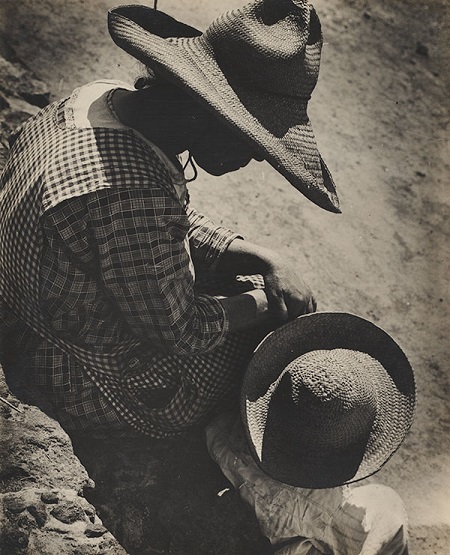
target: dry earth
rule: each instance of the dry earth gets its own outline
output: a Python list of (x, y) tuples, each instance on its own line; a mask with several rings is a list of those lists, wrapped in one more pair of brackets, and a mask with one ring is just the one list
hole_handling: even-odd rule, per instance
[[(416, 370), (418, 397), (416, 420), (405, 444), (375, 479), (396, 488), (405, 501), (410, 518), (412, 554), (447, 554), (450, 543), (450, 462), (449, 359), (450, 297), (447, 282), (449, 259), (449, 182), (448, 121), (449, 4), (443, 0), (316, 0), (325, 36), (321, 76), (309, 110), (321, 151), (333, 173), (341, 198), (343, 215), (322, 212), (289, 187), (267, 164), (255, 164), (218, 180), (202, 174), (190, 190), (194, 203), (212, 218), (242, 232), (249, 239), (283, 251), (302, 261), (305, 278), (313, 285), (321, 309), (350, 311), (370, 318), (396, 337)], [(206, 456), (199, 434), (180, 440), (156, 445), (141, 441), (107, 442), (75, 438), (75, 450), (98, 485), (88, 496), (105, 523), (130, 553), (263, 553), (266, 548), (253, 521), (231, 491), (219, 498), (216, 493), (227, 485)], [(105, 10), (118, 2), (72, 0), (2, 0), (0, 7), (0, 53), (9, 60), (25, 63), (48, 87), (54, 98), (67, 94), (78, 84), (102, 77), (132, 79), (138, 68), (110, 42), (105, 26)], [(241, 0), (161, 0), (158, 7), (202, 29), (221, 11), (240, 5)]]

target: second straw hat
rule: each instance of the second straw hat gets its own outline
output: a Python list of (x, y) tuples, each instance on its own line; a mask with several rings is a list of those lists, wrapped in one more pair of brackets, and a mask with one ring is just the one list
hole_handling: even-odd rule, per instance
[(415, 385), (413, 371), (404, 353), (391, 336), (370, 321), (352, 314), (336, 312), (320, 312), (300, 317), (273, 332), (263, 340), (256, 350), (244, 377), (241, 398), (241, 412), (251, 452), (258, 465), (268, 474), (279, 481), (295, 486), (307, 488), (329, 488), (360, 480), (378, 471), (399, 447), (411, 426), (415, 407)]

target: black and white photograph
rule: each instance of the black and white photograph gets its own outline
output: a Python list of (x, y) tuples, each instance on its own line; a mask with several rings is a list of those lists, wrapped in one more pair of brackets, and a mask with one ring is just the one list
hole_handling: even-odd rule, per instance
[(445, 0), (139, 0), (131, 5), (105, 0), (0, 0), (0, 555), (447, 555), (450, 547), (450, 134), (450, 3)]

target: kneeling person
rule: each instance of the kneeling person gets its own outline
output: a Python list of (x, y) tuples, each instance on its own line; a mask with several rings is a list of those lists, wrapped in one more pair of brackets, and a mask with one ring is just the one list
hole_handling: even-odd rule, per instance
[(388, 334), (367, 320), (347, 313), (320, 312), (301, 317), (272, 332), (258, 347), (244, 377), (241, 399), (241, 420), (234, 415), (222, 416), (207, 427), (208, 449), (224, 473), (239, 491), (242, 498), (253, 507), (263, 532), (283, 555), (294, 554), (390, 555), (407, 553), (407, 517), (402, 501), (391, 488), (373, 484), (354, 487), (350, 485), (377, 472), (399, 447), (411, 425), (415, 406), (415, 386), (412, 368), (402, 350)]

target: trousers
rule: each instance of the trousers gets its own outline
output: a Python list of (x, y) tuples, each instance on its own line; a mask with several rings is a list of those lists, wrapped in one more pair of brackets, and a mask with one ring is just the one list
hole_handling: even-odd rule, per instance
[(295, 487), (278, 482), (263, 472), (253, 459), (247, 446), (244, 430), (239, 417), (234, 413), (226, 413), (214, 419), (206, 428), (207, 445), (211, 456), (228, 479), (238, 491), (243, 501), (251, 506), (259, 523), (262, 532), (270, 541), (277, 555), (404, 555), (408, 554), (407, 539), (407, 516), (403, 502), (395, 491), (387, 486), (375, 484), (349, 485), (326, 489), (308, 489)]

